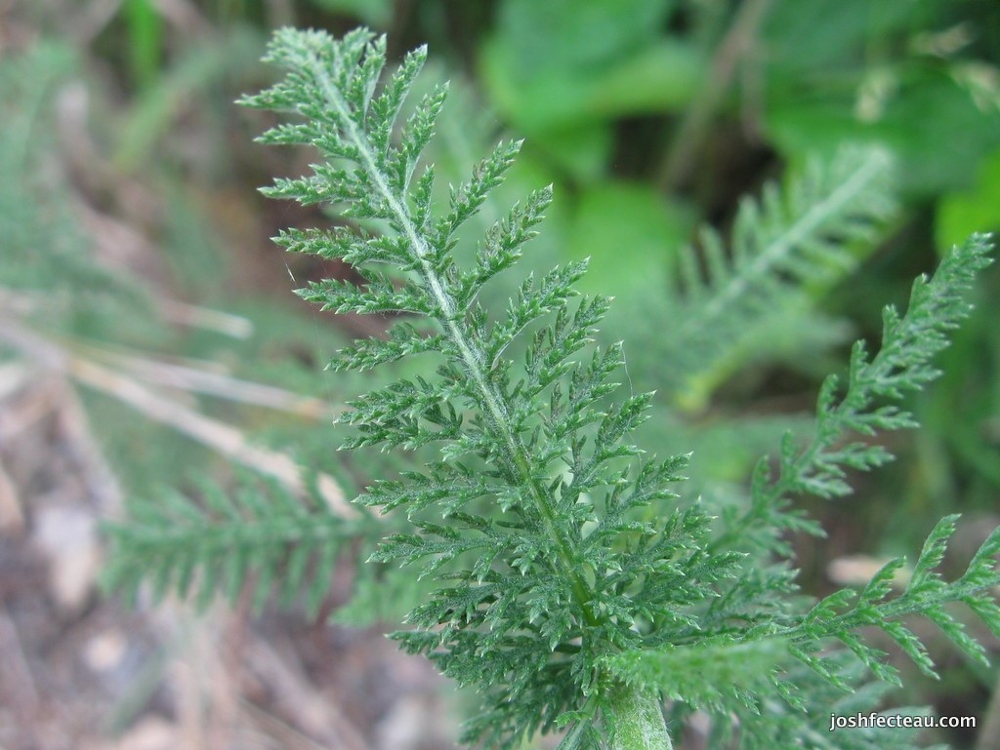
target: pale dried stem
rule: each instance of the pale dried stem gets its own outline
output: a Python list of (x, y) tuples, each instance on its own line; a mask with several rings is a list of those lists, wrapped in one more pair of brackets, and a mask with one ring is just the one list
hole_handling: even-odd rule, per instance
[(320, 399), (305, 396), (280, 388), (239, 379), (222, 373), (146, 357), (116, 352), (101, 348), (87, 348), (85, 352), (74, 344), (73, 349), (89, 355), (87, 359), (97, 359), (117, 370), (127, 370), (129, 374), (147, 383), (185, 391), (201, 393), (229, 400), (283, 411), (313, 420), (328, 419), (332, 420), (340, 410), (331, 407)]
[[(65, 373), (78, 382), (108, 395), (130, 406), (148, 418), (170, 427), (218, 452), (231, 460), (274, 478), (297, 495), (306, 497), (309, 493), (304, 471), (289, 455), (250, 444), (244, 434), (232, 426), (208, 417), (161, 394), (114, 370), (79, 356), (55, 344), (11, 319), (0, 317), (0, 338), (25, 353), (47, 368)], [(316, 487), (323, 499), (334, 513), (345, 518), (357, 518), (359, 511), (349, 503), (335, 478), (323, 473), (316, 473)]]
[(161, 297), (157, 301), (158, 312), (165, 321), (197, 328), (216, 331), (237, 339), (247, 339), (253, 332), (253, 323), (247, 318), (200, 306), (192, 305)]
[[(288, 455), (250, 444), (243, 433), (232, 426), (205, 416), (168, 398), (162, 396), (117, 372), (81, 358), (69, 359), (67, 371), (78, 381), (112, 396), (157, 422), (169, 426), (215, 450), (230, 459), (275, 478), (298, 495), (307, 497), (308, 491), (303, 469)], [(333, 511), (342, 517), (356, 517), (359, 513), (346, 499), (336, 480), (326, 474), (317, 473), (317, 489)]]

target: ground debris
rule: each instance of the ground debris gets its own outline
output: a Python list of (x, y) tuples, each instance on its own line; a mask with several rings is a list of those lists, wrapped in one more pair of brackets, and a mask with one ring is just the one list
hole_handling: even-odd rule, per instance
[(0, 392), (0, 749), (5, 750), (228, 750), (345, 748), (349, 750), (432, 750), (454, 746), (455, 729), (440, 695), (442, 682), (425, 660), (400, 654), (378, 628), (361, 631), (312, 623), (293, 613), (266, 612), (262, 617), (250, 617), (245, 606), (233, 611), (220, 605), (198, 615), (183, 601), (134, 611), (100, 591), (101, 521), (120, 515), (121, 497), (112, 473), (102, 460), (73, 388), (60, 378), (32, 372)]

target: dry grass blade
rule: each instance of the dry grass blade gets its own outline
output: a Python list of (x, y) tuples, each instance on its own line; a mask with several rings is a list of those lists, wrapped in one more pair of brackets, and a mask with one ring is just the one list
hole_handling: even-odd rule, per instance
[[(274, 478), (293, 492), (303, 497), (309, 494), (304, 470), (289, 455), (250, 444), (244, 433), (230, 425), (210, 418), (165, 396), (119, 372), (74, 354), (11, 319), (0, 319), (0, 338), (47, 368), (65, 373), (78, 382), (108, 395), (130, 406), (148, 418), (170, 427), (218, 452), (231, 460)], [(350, 504), (336, 480), (327, 474), (316, 473), (316, 486), (322, 497), (334, 513), (345, 518), (356, 518), (360, 513)]]
[(224, 399), (282, 411), (313, 420), (332, 420), (340, 411), (320, 399), (305, 396), (277, 387), (244, 380), (203, 368), (169, 362), (145, 356), (115, 352), (104, 348), (89, 347), (85, 349), (76, 344), (67, 344), (67, 348), (89, 355), (86, 359), (98, 359), (118, 370), (127, 370), (129, 374), (149, 384), (186, 391), (201, 393)]

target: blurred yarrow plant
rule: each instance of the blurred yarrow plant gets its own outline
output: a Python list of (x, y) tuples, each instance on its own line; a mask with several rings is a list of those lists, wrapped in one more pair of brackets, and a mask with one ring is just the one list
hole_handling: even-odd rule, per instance
[[(926, 648), (908, 625), (914, 616), (927, 618), (972, 659), (986, 661), (985, 650), (962, 626), (969, 609), (1000, 637), (1000, 610), (993, 598), (1000, 533), (993, 532), (957, 580), (946, 581), (936, 572), (957, 519), (949, 516), (935, 526), (901, 586), (902, 559), (886, 564), (862, 590), (845, 589), (817, 602), (798, 591), (789, 531), (822, 536), (819, 526), (794, 507), (793, 498), (808, 493), (832, 499), (849, 493), (846, 471), (871, 469), (892, 458), (866, 436), (916, 425), (900, 401), (938, 375), (930, 362), (969, 307), (962, 298), (988, 260), (989, 238), (976, 235), (946, 256), (933, 277), (916, 279), (905, 315), (886, 307), (880, 350), (854, 345), (846, 379), (828, 378), (820, 390), (812, 435), (785, 438), (776, 458), (759, 460), (745, 505), (717, 513), (682, 490), (687, 455), (652, 458), (630, 442), (630, 434), (649, 414), (652, 394), (618, 395), (624, 354), (619, 344), (599, 349), (592, 342), (609, 302), (576, 294), (587, 263), (564, 265), (538, 277), (528, 274), (505, 309), (485, 309), (481, 292), (501, 274), (518, 274), (518, 261), (552, 199), (551, 188), (542, 188), (515, 205), (480, 238), (465, 263), (454, 252), (470, 233), (464, 229), (517, 158), (519, 142), (498, 144), (441, 208), (432, 204), (435, 168), (421, 160), (448, 89), (431, 90), (405, 117), (403, 103), (426, 58), (424, 48), (411, 52), (391, 75), (384, 75), (385, 39), (361, 28), (338, 40), (321, 31), (277, 31), (266, 59), (288, 71), (283, 81), (241, 103), (297, 116), (260, 136), (263, 143), (314, 146), (323, 156), (306, 178), (276, 180), (268, 196), (329, 206), (353, 225), (282, 232), (276, 242), (290, 251), (346, 260), (364, 276), (363, 285), (327, 279), (298, 292), (326, 310), (384, 315), (393, 323), (386, 336), (358, 341), (337, 353), (332, 369), (364, 371), (421, 355), (436, 362), (435, 374), (401, 379), (355, 399), (340, 423), (352, 429), (345, 448), (414, 451), (437, 447), (433, 460), (371, 484), (355, 502), (366, 508), (404, 512), (408, 528), (383, 539), (372, 560), (400, 564), (436, 581), (432, 595), (410, 613), (408, 628), (392, 635), (407, 651), (426, 654), (448, 676), (480, 693), (483, 708), (466, 726), (465, 742), (513, 749), (537, 734), (560, 733), (560, 750), (592, 748), (655, 749), (678, 747), (685, 725), (697, 714), (709, 747), (916, 748), (918, 729), (830, 730), (830, 715), (874, 711), (901, 677), (869, 637), (878, 628), (927, 675), (936, 673)], [(821, 226), (802, 263), (840, 252), (867, 220), (847, 215)], [(725, 301), (735, 288), (754, 288), (765, 258), (735, 258), (722, 291), (707, 284), (698, 292)], [(746, 211), (738, 227), (749, 253), (779, 220), (765, 207)], [(268, 567), (267, 580), (281, 574), (278, 558), (242, 554), (241, 565)], [(712, 325), (732, 322), (703, 300), (694, 309), (712, 309), (700, 336), (713, 340)], [(340, 536), (307, 535), (311, 553)], [(665, 322), (661, 335), (670, 337), (672, 325), (698, 326), (697, 319)], [(309, 527), (310, 515), (298, 510), (289, 523)], [(808, 206), (799, 213), (812, 220), (823, 212)], [(282, 548), (295, 559), (294, 533)], [(119, 544), (128, 547), (130, 537), (119, 528)]]

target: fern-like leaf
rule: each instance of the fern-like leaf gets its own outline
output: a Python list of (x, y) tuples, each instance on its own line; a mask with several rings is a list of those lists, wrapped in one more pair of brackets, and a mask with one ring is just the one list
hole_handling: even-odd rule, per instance
[(657, 355), (666, 391), (688, 406), (702, 402), (727, 360), (765, 324), (795, 311), (804, 289), (826, 287), (856, 266), (852, 245), (871, 242), (895, 210), (890, 188), (891, 161), (882, 149), (845, 147), (830, 164), (812, 160), (801, 173), (781, 188), (773, 184), (766, 185), (759, 200), (744, 199), (737, 214), (727, 248), (719, 232), (707, 227), (700, 233), (699, 252), (689, 246), (678, 256), (678, 293), (665, 299), (666, 309), (658, 316), (672, 321), (670, 335), (662, 338)]
[[(637, 640), (631, 624), (644, 615), (665, 623), (687, 621), (666, 611), (712, 596), (712, 583), (728, 574), (738, 555), (703, 556), (696, 541), (707, 533), (709, 519), (694, 510), (674, 513), (659, 522), (639, 521), (633, 511), (671, 496), (668, 488), (685, 462), (680, 458), (628, 467), (639, 451), (627, 442), (629, 434), (644, 418), (650, 397), (635, 396), (609, 411), (595, 406), (617, 386), (611, 379), (622, 363), (620, 347), (578, 358), (608, 306), (602, 299), (572, 303), (583, 263), (525, 280), (506, 311), (494, 320), (475, 301), (484, 285), (515, 264), (552, 198), (547, 187), (528, 196), (485, 234), (472, 268), (459, 268), (451, 254), (456, 232), (480, 207), (511, 164), (520, 144), (503, 143), (479, 165), (467, 183), (452, 189), (447, 212), (436, 219), (429, 201), (432, 170), (413, 167), (443, 97), (438, 93), (406, 124), (399, 121), (399, 106), (423, 52), (409, 58), (398, 75), (369, 96), (369, 70), (380, 69), (384, 43), (363, 30), (336, 41), (320, 33), (280, 31), (268, 55), (291, 71), (283, 82), (244, 103), (296, 111), (309, 119), (313, 142), (327, 159), (307, 178), (279, 181), (269, 194), (306, 202), (340, 203), (347, 215), (386, 222), (389, 238), (331, 232), (328, 244), (356, 264), (369, 282), (363, 289), (320, 282), (302, 294), (327, 308), (344, 311), (419, 314), (433, 324), (432, 345), (403, 343), (412, 330), (392, 331), (387, 342), (360, 342), (341, 353), (334, 368), (376, 366), (417, 350), (437, 350), (438, 378), (401, 381), (356, 399), (344, 421), (359, 430), (348, 446), (414, 447), (435, 441), (444, 445), (443, 459), (398, 480), (376, 482), (361, 501), (368, 505), (405, 508), (420, 533), (390, 536), (374, 558), (421, 565), (450, 583), (410, 615), (416, 629), (396, 634), (408, 650), (426, 653), (459, 682), (486, 686), (490, 698), (484, 714), (470, 725), (469, 735), (511, 747), (521, 735), (553, 727), (593, 683), (595, 654), (612, 644), (624, 646)], [(324, 252), (322, 235), (286, 233), (279, 241), (291, 250)], [(523, 370), (502, 356), (521, 337), (529, 342)], [(389, 281), (372, 267), (387, 262), (405, 275)], [(287, 131), (281, 126), (262, 137), (265, 142), (288, 142)], [(637, 596), (630, 593), (639, 579), (651, 581)], [(399, 142), (390, 142), (385, 134), (403, 130)], [(577, 728), (570, 736), (586, 737), (591, 729)], [(394, 104), (376, 107), (386, 96)]]
[(831, 375), (823, 382), (817, 402), (815, 431), (805, 448), (789, 433), (783, 439), (776, 477), (772, 477), (766, 458), (761, 460), (754, 475), (751, 506), (742, 517), (732, 522), (730, 532), (713, 543), (718, 547), (740, 538), (759, 548), (774, 549), (777, 535), (784, 529), (799, 529), (819, 533), (815, 527), (802, 525), (797, 515), (789, 510), (792, 496), (806, 493), (832, 499), (852, 492), (845, 480), (847, 469), (866, 470), (882, 465), (892, 458), (881, 446), (861, 441), (843, 442), (846, 435), (873, 436), (876, 432), (915, 427), (914, 415), (893, 403), (922, 387), (939, 374), (932, 364), (932, 358), (948, 345), (947, 335), (971, 309), (965, 297), (977, 273), (990, 263), (991, 240), (986, 235), (975, 235), (947, 255), (933, 277), (920, 276), (913, 284), (908, 312), (901, 316), (891, 305), (884, 309), (883, 343), (878, 353), (871, 357), (862, 341), (854, 344), (845, 389), (841, 390), (840, 379)]
[[(341, 423), (354, 428), (346, 446), (411, 449), (434, 444), (441, 451), (426, 465), (374, 482), (357, 502), (370, 507), (405, 510), (412, 528), (385, 538), (372, 560), (418, 567), (437, 589), (409, 615), (410, 628), (393, 635), (411, 652), (426, 654), (455, 681), (481, 690), (484, 708), (467, 724), (466, 740), (509, 749), (537, 732), (564, 729), (563, 748), (670, 748), (659, 698), (715, 711), (723, 737), (728, 713), (740, 715), (744, 748), (814, 728), (799, 712), (809, 699), (785, 688), (777, 676), (802, 664), (834, 691), (852, 686), (841, 656), (824, 654), (822, 646), (835, 638), (885, 682), (894, 675), (855, 630), (879, 622), (919, 662), (922, 653), (899, 618), (919, 613), (937, 622), (958, 645), (975, 651), (944, 606), (964, 600), (993, 625), (999, 620), (983, 592), (994, 583), (989, 546), (960, 581), (946, 585), (932, 573), (950, 526), (938, 528), (918, 563), (917, 590), (889, 600), (888, 568), (858, 598), (849, 590), (814, 605), (795, 594), (791, 566), (767, 556), (788, 553), (782, 532), (819, 529), (788, 506), (798, 492), (843, 495), (845, 467), (869, 468), (887, 459), (875, 446), (839, 443), (842, 434), (908, 427), (913, 418), (890, 403), (935, 375), (929, 361), (966, 310), (961, 296), (986, 260), (987, 240), (977, 237), (951, 255), (930, 281), (918, 281), (905, 317), (887, 310), (883, 348), (873, 359), (856, 347), (845, 394), (830, 380), (820, 394), (816, 436), (804, 451), (790, 438), (783, 446), (776, 478), (763, 462), (755, 473), (751, 507), (720, 533), (701, 505), (679, 503), (671, 490), (686, 465), (686, 455), (660, 459), (645, 456), (629, 437), (648, 415), (651, 394), (630, 394), (612, 405), (624, 359), (620, 345), (598, 350), (591, 341), (609, 305), (604, 299), (577, 299), (574, 285), (586, 265), (571, 265), (525, 280), (504, 310), (485, 310), (480, 302), (498, 274), (514, 268), (553, 197), (549, 187), (529, 195), (487, 230), (471, 263), (460, 264), (453, 253), (460, 229), (479, 209), (513, 163), (519, 143), (502, 143), (456, 188), (443, 212), (431, 204), (434, 170), (420, 161), (447, 90), (436, 88), (406, 120), (402, 105), (426, 52), (407, 56), (398, 72), (381, 82), (385, 41), (362, 29), (337, 40), (321, 32), (282, 30), (272, 40), (268, 57), (288, 70), (282, 82), (243, 103), (297, 113), (307, 124), (273, 128), (261, 140), (281, 144), (307, 139), (323, 156), (307, 177), (277, 181), (268, 195), (334, 207), (385, 231), (284, 232), (278, 242), (291, 250), (346, 257), (366, 280), (362, 286), (319, 281), (300, 293), (328, 310), (386, 314), (393, 325), (386, 340), (355, 343), (334, 359), (334, 369), (369, 369), (415, 353), (436, 360), (437, 369), (408, 376), (356, 398)], [(868, 191), (886, 169), (881, 156), (871, 153), (785, 197), (768, 192), (761, 211), (748, 203), (737, 222), (734, 256), (726, 259), (716, 236), (707, 236), (708, 279), (689, 273), (687, 291), (695, 323), (731, 344), (731, 321), (758, 314), (785, 280), (813, 284), (850, 260), (844, 245), (868, 234), (889, 209), (881, 190)], [(737, 668), (748, 655), (766, 677), (759, 682)], [(692, 333), (683, 324), (673, 345), (694, 352)], [(702, 351), (690, 367), (695, 372), (716, 356)], [(721, 686), (690, 674), (699, 665)]]
[(348, 541), (381, 531), (370, 519), (346, 520), (334, 514), (318, 495), (305, 501), (272, 483), (246, 481), (233, 493), (205, 479), (199, 482), (197, 499), (174, 490), (165, 492), (158, 498), (132, 500), (127, 523), (108, 523), (105, 528), (114, 549), (104, 573), (104, 584), (134, 600), (144, 579), (152, 582), (152, 599), (157, 602), (168, 593), (193, 597), (201, 608), (221, 594), (233, 604), (248, 585), (251, 589), (253, 605), (259, 609), (273, 595), (288, 605), (303, 596), (307, 611), (315, 614), (328, 590), (336, 559)]
[[(982, 596), (984, 589), (1000, 585), (1000, 572), (993, 557), (1000, 552), (1000, 529), (996, 530), (979, 550), (964, 575), (955, 581), (946, 583), (933, 569), (940, 564), (949, 538), (954, 533), (957, 516), (949, 516), (939, 522), (929, 536), (914, 566), (914, 575), (901, 595), (891, 599), (888, 581), (902, 564), (901, 560), (891, 562), (878, 573), (849, 607), (854, 598), (849, 590), (841, 591), (817, 603), (801, 621), (787, 630), (793, 642), (810, 644), (809, 649), (814, 651), (822, 639), (833, 637), (841, 641), (880, 679), (897, 685), (901, 684), (895, 669), (885, 663), (886, 654), (866, 644), (854, 632), (865, 627), (876, 627), (884, 631), (927, 676), (937, 677), (933, 662), (920, 640), (901, 620), (906, 616), (921, 615), (938, 625), (950, 641), (974, 660), (987, 664), (984, 647), (966, 632), (964, 627), (946, 607), (956, 602), (981, 602), (984, 623), (995, 629), (996, 621), (990, 614), (996, 604)], [(825, 670), (822, 657), (800, 650), (796, 654), (810, 666), (821, 671)]]

